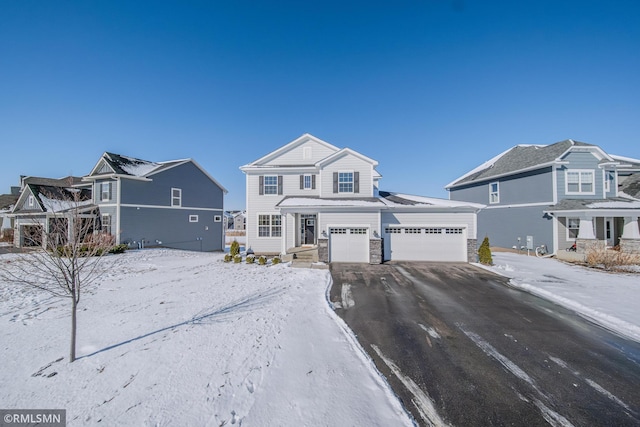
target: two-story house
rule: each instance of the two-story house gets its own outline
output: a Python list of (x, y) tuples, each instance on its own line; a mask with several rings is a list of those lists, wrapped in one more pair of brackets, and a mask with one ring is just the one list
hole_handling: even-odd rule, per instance
[(99, 207), (102, 232), (114, 235), (117, 243), (126, 243), (135, 247), (159, 246), (190, 250), (215, 251), (224, 249), (223, 211), (223, 197), (228, 191), (192, 159), (155, 162), (105, 152), (87, 176), (82, 179), (92, 184), (93, 192), (93, 202)]
[(305, 134), (295, 140), (240, 168), (246, 175), (246, 246), (256, 253), (285, 254), (298, 247), (318, 247), (320, 261), (328, 262), (350, 262), (379, 263), (386, 260), (475, 261), (476, 213), (483, 205), (379, 191), (378, 184), (381, 177), (377, 170), (378, 162), (349, 148), (339, 148), (309, 134)]
[(608, 246), (621, 245), (625, 251), (634, 252), (640, 251), (640, 237), (638, 219), (640, 215), (640, 190), (637, 185), (640, 178), (640, 161), (608, 154), (598, 146), (571, 140), (567, 140), (549, 145), (520, 145), (513, 147), (465, 174), (446, 186), (451, 200), (483, 203), (487, 205), (478, 215), (478, 232), (480, 237), (489, 236), (492, 245), (500, 247), (533, 247), (543, 244), (552, 252), (563, 251), (576, 243), (579, 251), (584, 251), (587, 246), (598, 242)]

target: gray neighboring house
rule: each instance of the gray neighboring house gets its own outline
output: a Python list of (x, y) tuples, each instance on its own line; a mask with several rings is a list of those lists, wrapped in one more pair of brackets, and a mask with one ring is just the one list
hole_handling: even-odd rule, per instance
[(549, 145), (520, 145), (513, 147), (465, 174), (446, 186), (451, 200), (487, 204), (478, 214), (478, 239), (489, 238), (493, 247), (534, 247), (545, 244), (551, 252), (563, 251), (576, 243), (579, 252), (583, 252), (588, 245), (595, 243), (611, 247), (618, 245), (627, 252), (640, 252), (640, 160), (608, 154), (598, 146), (568, 139)]
[(20, 194), (20, 187), (11, 187), (11, 191), (10, 194), (4, 194), (0, 195), (0, 238), (4, 238), (6, 230), (12, 230), (14, 226), (14, 221), (12, 216), (10, 215), (17, 201)]
[(14, 222), (14, 247), (27, 247), (46, 246), (46, 236), (54, 236), (50, 221), (55, 218), (67, 218), (69, 226), (67, 229), (70, 234), (73, 229), (73, 220), (78, 217), (71, 212), (76, 207), (81, 207), (79, 214), (81, 218), (94, 219), (97, 214), (97, 207), (92, 203), (90, 186), (82, 183), (81, 177), (69, 177), (56, 179), (37, 177), (21, 177), (20, 195), (13, 208), (10, 215)]
[(101, 228), (103, 232), (114, 235), (117, 243), (126, 243), (133, 247), (158, 246), (189, 250), (216, 251), (224, 250), (223, 205), (226, 189), (197, 163), (192, 159), (155, 162), (105, 152), (91, 171), (83, 180), (91, 184), (93, 191), (93, 201), (99, 207)]

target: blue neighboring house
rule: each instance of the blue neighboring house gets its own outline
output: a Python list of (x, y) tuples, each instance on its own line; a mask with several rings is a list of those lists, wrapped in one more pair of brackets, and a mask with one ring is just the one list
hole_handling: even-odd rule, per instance
[(589, 245), (596, 244), (612, 247), (619, 245), (625, 252), (640, 253), (640, 233), (639, 229), (640, 205), (640, 160), (609, 154), (598, 146), (569, 139), (549, 145), (520, 145), (513, 147), (458, 178), (446, 186), (451, 200), (486, 204), (485, 208), (478, 213), (478, 241), (488, 236), (493, 247), (534, 247), (544, 244), (552, 252), (564, 251), (575, 243), (579, 252), (584, 252)]
[(158, 246), (189, 250), (224, 251), (224, 195), (228, 192), (223, 186), (192, 159), (155, 162), (105, 152), (88, 175), (83, 177), (83, 181), (91, 183), (93, 194), (93, 201), (100, 211), (100, 227), (102, 232), (114, 235), (117, 243), (125, 243), (133, 247)]

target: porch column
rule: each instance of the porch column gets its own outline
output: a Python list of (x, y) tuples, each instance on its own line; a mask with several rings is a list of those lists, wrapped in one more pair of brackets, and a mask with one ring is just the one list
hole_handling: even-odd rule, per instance
[(638, 223), (638, 216), (634, 217), (624, 217), (624, 225), (623, 232), (621, 237), (624, 239), (640, 239), (640, 231)]
[(640, 231), (638, 221), (638, 216), (634, 216), (630, 217), (624, 217), (624, 224), (623, 233), (620, 240), (620, 244), (622, 252), (640, 254)]
[(576, 240), (576, 244), (577, 252), (581, 253), (585, 253), (593, 246), (596, 241), (596, 237), (594, 231), (593, 218), (580, 217), (579, 222), (579, 228), (578, 235)]

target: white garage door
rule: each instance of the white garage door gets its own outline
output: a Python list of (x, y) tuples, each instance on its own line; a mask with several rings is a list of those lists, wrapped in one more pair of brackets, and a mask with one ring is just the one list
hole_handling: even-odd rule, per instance
[(462, 227), (396, 226), (386, 226), (384, 236), (384, 244), (385, 260), (422, 261), (446, 261), (467, 262), (467, 255), (466, 228)]
[(330, 262), (344, 262), (369, 263), (369, 235), (368, 228), (356, 227), (333, 227), (329, 229), (330, 233), (329, 252), (330, 250)]

